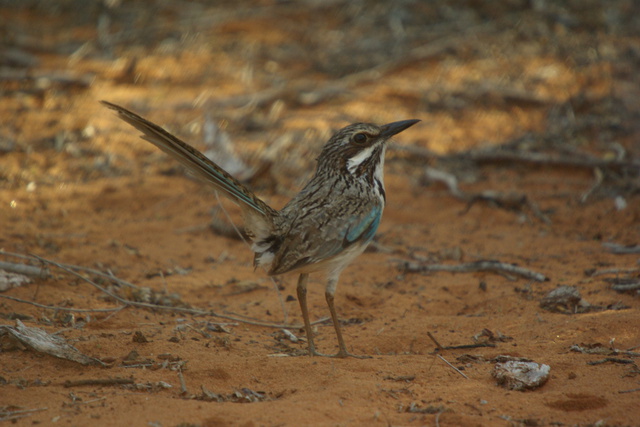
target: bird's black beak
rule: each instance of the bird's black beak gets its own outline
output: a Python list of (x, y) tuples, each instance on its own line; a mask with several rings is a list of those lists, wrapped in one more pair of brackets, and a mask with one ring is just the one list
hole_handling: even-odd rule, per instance
[(380, 136), (385, 137), (390, 137), (399, 133), (405, 130), (415, 124), (421, 120), (412, 119), (414, 120), (407, 120), (394, 122), (381, 126), (382, 130)]

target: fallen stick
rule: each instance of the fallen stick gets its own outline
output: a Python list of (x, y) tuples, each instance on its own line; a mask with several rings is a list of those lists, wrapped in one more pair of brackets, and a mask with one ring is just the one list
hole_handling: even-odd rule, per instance
[(588, 365), (597, 365), (607, 363), (631, 364), (635, 364), (635, 362), (631, 359), (627, 359), (612, 357), (608, 357), (606, 358), (594, 361), (587, 362)]
[(3, 270), (14, 273), (42, 278), (46, 278), (49, 274), (47, 270), (43, 268), (26, 264), (14, 263), (0, 261), (0, 270)]
[(438, 350), (449, 350), (470, 349), (474, 348), (491, 347), (493, 348), (497, 346), (492, 343), (485, 342), (473, 344), (460, 345), (452, 346), (442, 346), (436, 339), (431, 332), (427, 332), (428, 337), (436, 344)]
[[(105, 273), (91, 268), (80, 266), (68, 264), (58, 263), (59, 266), (63, 266), (73, 270), (84, 271), (110, 280), (118, 284), (134, 288), (138, 288), (137, 286), (129, 282), (123, 280), (116, 277), (111, 273)], [(23, 259), (38, 260), (43, 259), (35, 256), (29, 256), (0, 250), (0, 255), (10, 256)]]
[(63, 387), (67, 388), (80, 386), (97, 385), (123, 385), (134, 384), (134, 379), (130, 378), (110, 378), (106, 379), (94, 379), (76, 380), (74, 381), (68, 380), (63, 383)]
[(634, 160), (602, 159), (586, 155), (579, 156), (550, 155), (542, 153), (529, 152), (525, 151), (509, 151), (497, 149), (469, 151), (460, 155), (464, 158), (479, 162), (514, 162), (529, 163), (538, 165), (555, 166), (565, 166), (585, 168), (613, 168), (617, 169), (636, 168), (640, 168), (640, 160)]
[[(58, 263), (36, 255), (30, 256), (18, 256), (27, 259), (34, 259), (46, 264), (55, 266), (77, 277), (93, 286), (122, 304), (122, 306), (111, 309), (72, 309), (68, 308), (44, 305), (5, 295), (0, 295), (0, 297), (12, 300), (17, 302), (30, 304), (40, 308), (79, 312), (92, 312), (111, 311), (116, 312), (128, 306), (159, 310), (171, 311), (189, 314), (196, 316), (211, 316), (251, 325), (280, 329), (284, 328), (299, 329), (303, 325), (278, 324), (253, 320), (243, 319), (239, 315), (223, 314), (212, 311), (201, 310), (183, 307), (166, 306), (149, 303), (134, 301), (123, 298), (117, 295), (78, 273), (76, 270), (87, 271), (108, 278), (114, 282), (121, 283), (134, 288), (138, 288), (137, 286), (119, 279), (114, 276), (86, 268)], [(315, 324), (324, 322), (327, 318), (322, 318), (311, 323)], [(0, 250), (0, 254), (16, 256), (15, 254), (7, 253)]]
[(402, 271), (413, 273), (421, 273), (441, 271), (446, 271), (456, 273), (462, 272), (465, 273), (469, 272), (490, 271), (501, 273), (510, 273), (540, 282), (543, 282), (549, 279), (545, 275), (533, 271), (513, 264), (504, 263), (497, 261), (487, 260), (455, 265), (433, 264), (422, 264), (405, 261), (399, 266)]
[(481, 201), (491, 202), (500, 208), (522, 212), (527, 208), (539, 219), (545, 223), (550, 224), (550, 220), (539, 208), (535, 203), (530, 200), (526, 195), (512, 192), (506, 193), (491, 190), (487, 190), (476, 193), (470, 193), (462, 191), (458, 185), (458, 180), (456, 176), (450, 173), (430, 167), (425, 167), (424, 172), (425, 178), (432, 181), (441, 182), (445, 185), (453, 196), (467, 203), (467, 207), (463, 210), (462, 214), (467, 213), (476, 202)]
[(47, 407), (33, 409), (15, 410), (7, 410), (8, 407), (0, 407), (0, 422), (7, 421), (11, 421), (14, 423), (19, 419), (21, 419), (31, 415), (36, 412), (44, 411), (50, 409)]
[(469, 377), (467, 376), (457, 368), (440, 355), (438, 353), (437, 357), (439, 358), (444, 362), (450, 367), (453, 369), (466, 379), (469, 379)]
[(46, 305), (38, 303), (7, 295), (0, 294), (0, 298), (4, 298), (21, 303), (29, 304), (39, 308), (47, 309), (57, 311), (63, 311), (84, 313), (99, 312), (114, 312), (122, 310), (126, 306), (121, 306), (113, 308), (91, 309), (81, 309), (66, 307), (54, 306)]
[(604, 246), (606, 250), (614, 254), (635, 254), (640, 253), (640, 245), (623, 245), (609, 242), (605, 242), (601, 244)]

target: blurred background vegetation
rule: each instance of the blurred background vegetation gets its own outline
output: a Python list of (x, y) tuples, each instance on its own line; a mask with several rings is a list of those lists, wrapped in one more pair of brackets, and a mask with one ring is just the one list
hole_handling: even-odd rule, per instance
[[(257, 171), (281, 162), (279, 174), (289, 175), (308, 169), (317, 150), (334, 129), (352, 121), (384, 122), (415, 117), (425, 122), (412, 141), (403, 140), (418, 150), (395, 150), (391, 157), (410, 158), (417, 153), (418, 164), (436, 161), (446, 155), (505, 144), (536, 152), (581, 156), (637, 162), (640, 95), (640, 3), (632, 0), (577, 0), (569, 1), (522, 0), (378, 1), (369, 0), (297, 1), (170, 1), (0, 0), (0, 90), (3, 100), (0, 122), (0, 152), (48, 150), (92, 158), (92, 167), (79, 168), (83, 179), (109, 172), (117, 146), (105, 140), (97, 100), (103, 98), (122, 104), (172, 129), (196, 145), (212, 140), (211, 125), (245, 144), (240, 153)], [(631, 168), (615, 169), (626, 190), (637, 191), (637, 175)], [(0, 177), (16, 185), (36, 178), (22, 171), (5, 169)]]

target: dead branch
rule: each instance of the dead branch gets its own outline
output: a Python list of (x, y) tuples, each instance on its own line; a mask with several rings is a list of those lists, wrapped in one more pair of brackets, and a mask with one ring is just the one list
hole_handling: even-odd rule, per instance
[(636, 389), (621, 390), (617, 392), (620, 394), (636, 392), (640, 391), (640, 388), (634, 388)]
[[(585, 203), (590, 196), (602, 186), (609, 171), (614, 171), (631, 176), (636, 176), (640, 170), (640, 158), (625, 158), (626, 153), (623, 148), (619, 156), (611, 159), (600, 158), (581, 152), (573, 152), (547, 153), (530, 151), (519, 149), (520, 139), (499, 146), (472, 150), (445, 156), (441, 156), (420, 147), (412, 146), (396, 147), (416, 157), (429, 161), (436, 160), (454, 161), (479, 164), (486, 163), (523, 163), (538, 166), (582, 168), (594, 170), (595, 178), (593, 185), (580, 196), (581, 203)], [(450, 174), (427, 167), (424, 174), (427, 179), (444, 183), (453, 196), (469, 203), (468, 208), (476, 201), (486, 201), (495, 203), (498, 207), (521, 210), (525, 207), (531, 210), (534, 215), (546, 223), (550, 223), (548, 217), (542, 213), (538, 207), (523, 195), (505, 194), (487, 191), (476, 194), (466, 194), (459, 190), (456, 177)], [(543, 139), (548, 140), (554, 137), (546, 135)]]
[(76, 88), (81, 89), (86, 89), (90, 87), (95, 77), (91, 74), (78, 75), (68, 71), (60, 70), (35, 72), (31, 70), (19, 70), (6, 68), (0, 71), (0, 82), (14, 81), (27, 82), (32, 86), (38, 89), (33, 89), (40, 91), (55, 85), (59, 87), (72, 89)]
[(616, 356), (621, 355), (629, 357), (640, 357), (640, 353), (631, 351), (634, 349), (622, 350), (606, 347), (598, 344), (594, 345), (578, 345), (577, 344), (570, 346), (569, 350), (576, 352), (586, 354), (591, 354), (611, 356)]
[(597, 365), (607, 363), (629, 364), (635, 364), (635, 362), (631, 359), (625, 359), (612, 357), (608, 357), (606, 358), (594, 361), (587, 362), (588, 365)]
[(450, 350), (467, 349), (487, 347), (496, 347), (496, 345), (492, 343), (486, 342), (479, 343), (473, 344), (462, 345), (450, 346), (442, 346), (436, 339), (431, 332), (427, 332), (428, 337), (436, 344), (438, 350)]
[(53, 306), (41, 304), (34, 302), (11, 296), (5, 295), (0, 294), (0, 298), (4, 298), (21, 303), (28, 304), (32, 305), (39, 308), (47, 309), (57, 311), (63, 311), (83, 313), (104, 312), (116, 312), (121, 310), (125, 308), (125, 306), (121, 306), (113, 308), (89, 309), (80, 309), (67, 307)]
[(435, 344), (438, 350), (443, 349), (445, 349), (444, 348), (436, 339), (431, 332), (430, 333), (428, 330), (427, 335)]
[(15, 327), (9, 326), (0, 326), (0, 329), (3, 329), (20, 342), (38, 352), (79, 363), (83, 365), (97, 365), (106, 366), (103, 362), (98, 359), (84, 355), (74, 347), (69, 344), (62, 338), (48, 333), (42, 329), (33, 327), (27, 327), (18, 319)]
[(466, 349), (483, 348), (487, 347), (490, 348), (494, 348), (497, 346), (493, 343), (487, 342), (480, 342), (482, 343), (470, 344), (459, 345), (451, 346), (447, 346), (442, 349), (447, 350), (455, 350)]
[(640, 160), (636, 159), (627, 160), (621, 159), (600, 159), (587, 154), (573, 155), (558, 155), (510, 149), (505, 149), (504, 146), (472, 150), (445, 156), (441, 156), (427, 149), (412, 145), (394, 146), (395, 149), (407, 152), (413, 156), (427, 160), (441, 160), (452, 159), (469, 160), (479, 163), (511, 163), (515, 162), (557, 167), (569, 167), (595, 169), (640, 169)]
[[(112, 298), (124, 304), (125, 305), (129, 305), (134, 302), (125, 299), (117, 295), (87, 278), (67, 267), (53, 261), (42, 258), (36, 255), (32, 255), (36, 258), (42, 262), (48, 264), (53, 265), (81, 279), (95, 287), (102, 292), (106, 294)], [(134, 304), (146, 304), (144, 303), (136, 303)]]
[(48, 407), (38, 408), (33, 409), (11, 410), (9, 406), (0, 407), (0, 422), (5, 421), (11, 421), (14, 423), (19, 419), (24, 418), (31, 415), (36, 412), (44, 411), (49, 409)]
[(534, 202), (530, 201), (526, 195), (517, 193), (504, 193), (491, 190), (487, 190), (477, 193), (468, 193), (460, 190), (457, 179), (454, 175), (444, 171), (430, 167), (426, 167), (424, 171), (425, 178), (432, 181), (441, 182), (445, 185), (453, 196), (467, 203), (467, 207), (460, 214), (466, 214), (476, 202), (481, 201), (489, 202), (500, 208), (522, 212), (527, 209), (533, 213), (535, 217), (547, 224), (551, 223), (550, 219), (544, 214)]
[(455, 197), (461, 200), (465, 201), (469, 201), (470, 197), (468, 194), (459, 189), (458, 180), (456, 176), (450, 173), (434, 168), (430, 167), (426, 167), (424, 170), (424, 176), (429, 180), (443, 183), (448, 189), (451, 194)]
[(49, 274), (47, 270), (40, 267), (17, 263), (13, 263), (0, 261), (0, 270), (3, 270), (14, 273), (41, 278), (46, 278)]
[(640, 273), (640, 268), (611, 268), (605, 269), (600, 270), (594, 269), (589, 269), (585, 271), (585, 274), (591, 277), (594, 277), (604, 275), (614, 275), (618, 276), (624, 274), (631, 274)]
[[(122, 306), (112, 309), (83, 309), (87, 312), (92, 312), (111, 311), (116, 312), (128, 306), (138, 307), (156, 310), (172, 311), (189, 314), (197, 316), (208, 316), (221, 318), (250, 325), (280, 329), (285, 328), (301, 328), (303, 325), (297, 325), (277, 324), (255, 320), (243, 319), (239, 315), (231, 314), (222, 314), (211, 311), (201, 310), (183, 307), (168, 306), (129, 300), (121, 297), (117, 295), (78, 273), (73, 269), (88, 271), (135, 288), (139, 287), (115, 277), (115, 276), (82, 267), (74, 266), (63, 264), (34, 255), (25, 258), (36, 259), (43, 263), (57, 267), (69, 273), (90, 284), (99, 290), (122, 304)], [(60, 307), (44, 305), (4, 295), (0, 295), (1, 297), (47, 309), (71, 311), (81, 311), (81, 309), (71, 309)], [(314, 324), (321, 323), (327, 319), (323, 318), (312, 322)], [(4, 254), (1, 250), (0, 254)]]
[(600, 159), (589, 155), (583, 154), (579, 156), (555, 155), (524, 151), (510, 151), (499, 148), (498, 149), (492, 148), (493, 149), (471, 150), (456, 156), (471, 160), (480, 163), (506, 163), (517, 162), (538, 165), (583, 168), (623, 169), (640, 168), (640, 160)]
[[(105, 273), (101, 271), (86, 267), (61, 263), (57, 263), (61, 266), (74, 270), (87, 272), (110, 280), (117, 284), (122, 285), (133, 288), (138, 289), (138, 286), (131, 283), (118, 278), (114, 276), (111, 272)], [(0, 250), (0, 255), (10, 256), (23, 259), (27, 259), (37, 261), (38, 257), (25, 255)]]
[(609, 242), (604, 242), (602, 244), (608, 252), (615, 254), (633, 254), (640, 253), (640, 245), (623, 245), (615, 243)]
[(450, 367), (466, 379), (469, 379), (469, 377), (467, 376), (457, 368), (454, 366), (443, 357), (439, 354), (438, 353), (437, 357), (447, 364)]
[(398, 267), (401, 271), (412, 273), (424, 273), (440, 271), (446, 271), (454, 273), (462, 273), (486, 271), (513, 274), (529, 279), (541, 282), (548, 280), (543, 274), (512, 264), (505, 263), (497, 261), (487, 260), (460, 264), (456, 265), (430, 264), (424, 264), (406, 261), (403, 261)]
[(620, 293), (625, 292), (634, 292), (640, 291), (640, 279), (612, 279), (606, 281), (612, 283), (611, 288), (612, 289)]
[(538, 219), (547, 224), (551, 224), (551, 220), (540, 210), (536, 203), (532, 202), (526, 195), (517, 193), (503, 193), (491, 190), (487, 190), (471, 195), (466, 208), (462, 213), (463, 214), (469, 211), (474, 204), (478, 201), (484, 201), (492, 203), (501, 208), (511, 210), (522, 212), (527, 209), (531, 211)]
[(592, 186), (583, 193), (580, 198), (580, 203), (586, 203), (589, 197), (603, 184), (605, 175), (600, 168), (596, 167), (594, 170), (595, 180)]
[(63, 383), (63, 386), (66, 388), (82, 386), (95, 385), (105, 386), (110, 385), (125, 385), (134, 384), (134, 379), (130, 378), (110, 378), (106, 379), (94, 379), (76, 380), (74, 381), (68, 380)]
[(179, 379), (181, 391), (181, 395), (185, 396), (188, 394), (188, 390), (186, 384), (186, 380), (185, 382), (184, 376), (181, 369), (179, 369), (178, 368), (177, 373)]

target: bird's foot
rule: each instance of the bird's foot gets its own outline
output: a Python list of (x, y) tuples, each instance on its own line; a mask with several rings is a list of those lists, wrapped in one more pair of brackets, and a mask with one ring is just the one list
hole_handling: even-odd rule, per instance
[(315, 350), (315, 348), (309, 348), (309, 356), (327, 357), (332, 358), (344, 358), (351, 357), (359, 359), (366, 359), (371, 358), (371, 356), (363, 355), (356, 355), (349, 352), (345, 349), (340, 349), (338, 353), (332, 355), (321, 353)]
[(351, 357), (359, 359), (365, 359), (372, 358), (371, 356), (365, 355), (356, 355), (349, 352), (343, 349), (341, 349), (338, 353), (332, 356), (333, 357), (340, 358), (344, 358)]

